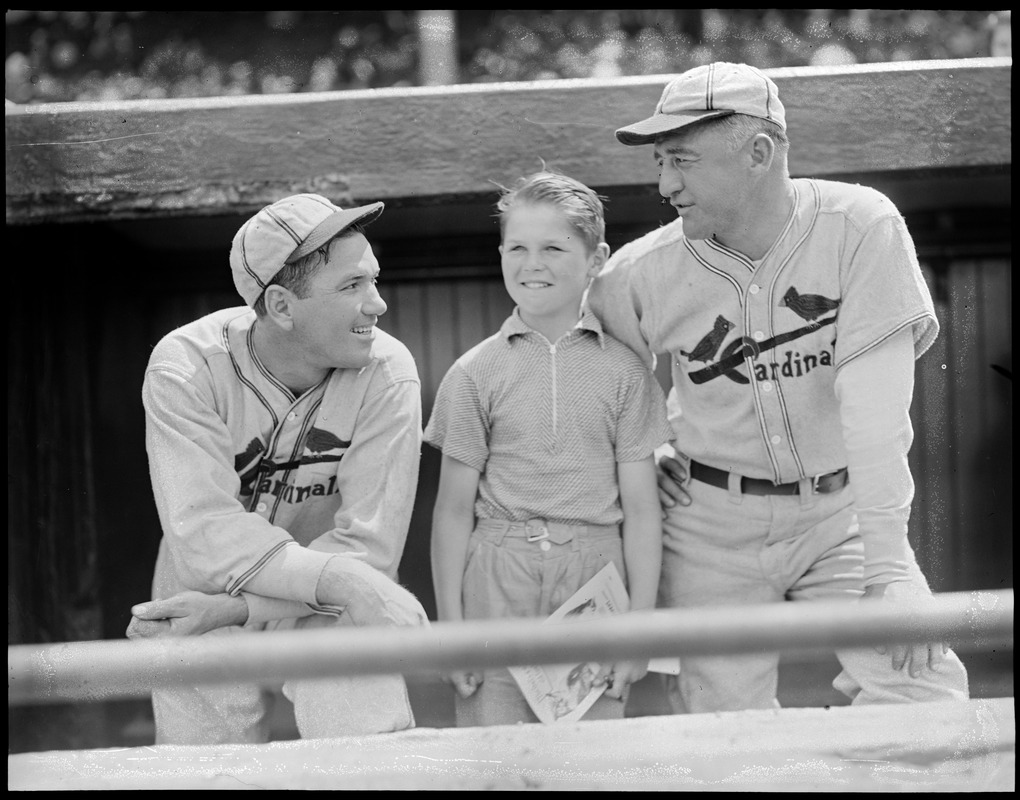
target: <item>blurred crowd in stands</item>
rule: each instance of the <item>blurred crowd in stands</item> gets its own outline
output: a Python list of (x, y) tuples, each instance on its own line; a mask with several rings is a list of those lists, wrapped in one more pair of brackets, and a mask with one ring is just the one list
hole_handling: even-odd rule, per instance
[[(119, 100), (341, 90), (418, 85), (421, 81), (418, 11), (273, 11), (251, 12), (83, 11), (10, 11), (6, 12), (5, 96), (10, 103)], [(972, 10), (806, 9), (697, 9), (691, 10), (449, 11), (458, 62), (453, 80), (467, 83), (674, 73), (715, 60), (742, 61), (764, 68), (1010, 55), (1010, 11)]]

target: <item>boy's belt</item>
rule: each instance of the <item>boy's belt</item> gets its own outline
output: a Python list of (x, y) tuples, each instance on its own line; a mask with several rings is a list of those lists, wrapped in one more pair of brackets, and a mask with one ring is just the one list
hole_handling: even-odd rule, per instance
[(557, 544), (562, 544), (575, 539), (595, 538), (620, 535), (620, 528), (617, 524), (609, 526), (561, 523), (538, 518), (532, 518), (525, 522), (513, 522), (505, 520), (489, 519), (480, 519), (477, 526), (481, 529), (501, 533), (507, 536), (525, 538), (530, 542), (536, 542), (548, 539)]
[[(776, 484), (768, 480), (740, 476), (740, 488), (742, 493), (752, 495), (796, 495), (800, 493), (800, 482)], [(692, 478), (719, 488), (728, 489), (730, 473), (692, 460), (690, 464), (690, 474)], [(826, 494), (841, 490), (849, 483), (848, 471), (845, 467), (830, 473), (816, 476), (812, 479), (813, 493)]]

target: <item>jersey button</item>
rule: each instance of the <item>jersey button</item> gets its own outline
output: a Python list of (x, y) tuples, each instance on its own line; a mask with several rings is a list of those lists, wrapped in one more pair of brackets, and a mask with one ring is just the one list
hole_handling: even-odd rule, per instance
[(749, 288), (749, 292), (753, 295), (755, 295), (759, 292), (761, 287), (756, 284), (751, 284)]
[(762, 342), (765, 338), (765, 334), (760, 331), (755, 331), (752, 335), (755, 341)]
[(256, 509), (259, 512), (264, 512), (267, 508), (267, 507), (266, 503), (262, 502), (261, 502), (257, 504)]
[(543, 541), (540, 543), (540, 547), (542, 551), (548, 551), (551, 549), (551, 545), (549, 541)]
[(778, 435), (773, 435), (771, 438), (771, 442), (774, 444), (779, 444), (782, 440), (780, 436)]
[(296, 412), (292, 412), (288, 415), (288, 419), (293, 421), (293, 420), (297, 418), (297, 416)]
[(762, 388), (765, 392), (770, 392), (774, 388), (771, 382), (766, 381), (761, 384)]

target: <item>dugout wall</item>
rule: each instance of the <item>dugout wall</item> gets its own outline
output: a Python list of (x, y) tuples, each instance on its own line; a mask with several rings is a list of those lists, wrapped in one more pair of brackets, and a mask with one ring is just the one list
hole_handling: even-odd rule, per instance
[[(611, 131), (654, 106), (666, 76), (637, 78), (96, 104), (9, 107), (5, 108), (8, 270), (9, 644), (121, 637), (133, 603), (145, 598), (160, 533), (147, 474), (139, 390), (149, 350), (168, 330), (212, 309), (238, 304), (226, 263), (230, 240), (245, 217), (264, 204), (298, 191), (321, 191), (342, 205), (384, 199), (388, 210), (371, 229), (389, 311), (379, 324), (409, 345), (420, 367), (426, 420), (441, 377), (458, 354), (494, 331), (511, 308), (500, 277), (493, 206), (497, 187), (546, 163), (586, 182), (608, 197), (608, 238), (613, 249), (671, 217), (658, 201), (649, 152), (617, 145)], [(861, 182), (885, 191), (907, 216), (943, 328), (937, 344), (919, 362), (914, 404), (915, 442), (911, 457), (918, 488), (910, 536), (936, 592), (1012, 586), (1011, 379), (1011, 59), (771, 69), (788, 109), (793, 174)], [(432, 608), (427, 539), (440, 459), (425, 446), (417, 504), (402, 570), (403, 580)]]

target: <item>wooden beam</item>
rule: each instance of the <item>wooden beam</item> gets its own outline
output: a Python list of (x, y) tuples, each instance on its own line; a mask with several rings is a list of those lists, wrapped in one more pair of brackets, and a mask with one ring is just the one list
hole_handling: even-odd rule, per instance
[(360, 737), (279, 741), (266, 744), (164, 745), (23, 753), (8, 756), (8, 791), (220, 789), (337, 790), (356, 791), (491, 790), (777, 792), (1011, 792), (1015, 790), (1015, 716), (1012, 697), (980, 700), (822, 708), (801, 708), (642, 717), (618, 720), (445, 729), (425, 728)]
[[(292, 192), (317, 191), (344, 203), (383, 200), (421, 206), (492, 193), (494, 185), (538, 168), (542, 160), (598, 188), (645, 186), (656, 180), (648, 147), (625, 147), (615, 142), (614, 129), (650, 114), (669, 75), (598, 80), (571, 80), (215, 98), (10, 106), (5, 109), (7, 223), (245, 213)], [(983, 59), (770, 69), (786, 105), (792, 143), (791, 172), (827, 178), (873, 173), (930, 171), (1001, 172), (1011, 165), (1011, 58)]]
[(268, 684), (285, 679), (384, 673), (429, 674), (461, 668), (480, 668), (509, 665), (572, 663), (585, 660), (763, 652), (829, 652), (837, 648), (913, 642), (942, 641), (985, 647), (1013, 640), (1013, 590), (943, 593), (920, 605), (911, 607), (881, 602), (813, 602), (648, 611), (584, 622), (552, 625), (526, 619), (433, 624), (430, 628), (314, 630), (130, 641), (110, 641), (8, 646), (8, 705), (108, 700), (149, 695), (152, 688), (177, 685), (249, 682)]

